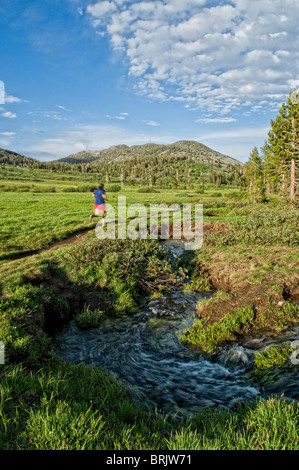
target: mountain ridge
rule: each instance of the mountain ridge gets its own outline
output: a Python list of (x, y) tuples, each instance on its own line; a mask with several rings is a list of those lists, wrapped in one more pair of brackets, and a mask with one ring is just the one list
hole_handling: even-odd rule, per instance
[(93, 166), (103, 163), (107, 164), (112, 163), (120, 163), (138, 157), (140, 158), (152, 156), (156, 158), (161, 157), (161, 162), (168, 157), (180, 157), (189, 158), (193, 161), (199, 161), (205, 163), (225, 165), (244, 165), (239, 160), (214, 150), (199, 142), (190, 140), (182, 140), (169, 144), (160, 144), (150, 143), (130, 146), (123, 144), (113, 146), (100, 150), (88, 150), (69, 155), (66, 157), (46, 162), (39, 161), (35, 158), (24, 156), (14, 151), (0, 148), (0, 164), (29, 166), (35, 163), (40, 164), (44, 163), (53, 164), (57, 163), (80, 164), (87, 164)]
[(122, 161), (130, 158), (148, 156), (151, 154), (157, 156), (171, 156), (184, 154), (189, 157), (203, 161), (215, 160), (219, 163), (237, 165), (244, 165), (239, 160), (214, 150), (199, 142), (190, 140), (182, 140), (169, 144), (160, 144), (150, 143), (138, 145), (128, 146), (124, 144), (108, 147), (110, 148), (99, 150), (88, 150), (79, 152), (57, 160), (59, 162), (64, 162), (72, 164), (89, 164), (93, 165), (101, 162), (105, 163)]

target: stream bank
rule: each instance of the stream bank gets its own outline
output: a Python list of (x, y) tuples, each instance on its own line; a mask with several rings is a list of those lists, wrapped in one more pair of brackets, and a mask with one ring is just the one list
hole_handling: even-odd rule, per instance
[[(200, 349), (185, 345), (180, 340), (181, 333), (193, 325), (196, 315), (198, 302), (207, 302), (213, 298), (213, 292), (195, 292), (185, 291), (176, 287), (161, 297), (144, 299), (135, 314), (121, 318), (104, 320), (99, 327), (83, 331), (79, 329), (73, 320), (56, 338), (55, 349), (60, 357), (72, 364), (84, 364), (104, 370), (121, 381), (130, 397), (140, 403), (147, 404), (151, 411), (155, 409), (172, 414), (192, 415), (202, 408), (226, 408), (233, 409), (239, 402), (251, 402), (260, 397), (267, 397), (273, 394), (291, 399), (299, 396), (299, 377), (297, 372), (282, 374), (275, 383), (260, 385), (251, 381), (251, 377), (256, 351), (266, 347), (272, 342), (266, 337), (250, 338), (219, 346), (214, 354), (202, 354)], [(299, 326), (277, 337), (276, 342), (299, 339)], [(179, 257), (184, 250), (179, 243), (166, 243), (170, 249), (170, 256)]]

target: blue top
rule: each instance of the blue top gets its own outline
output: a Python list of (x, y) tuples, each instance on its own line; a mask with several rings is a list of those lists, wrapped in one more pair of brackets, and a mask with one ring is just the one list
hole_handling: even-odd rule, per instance
[(105, 201), (103, 197), (101, 196), (105, 195), (105, 190), (103, 189), (96, 189), (93, 194), (95, 195), (95, 204), (100, 205), (104, 205), (105, 203)]

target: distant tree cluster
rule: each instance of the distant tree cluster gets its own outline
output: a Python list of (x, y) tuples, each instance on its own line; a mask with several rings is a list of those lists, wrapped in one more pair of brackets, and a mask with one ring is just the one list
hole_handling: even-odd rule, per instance
[[(200, 154), (196, 153), (191, 144), (186, 146), (182, 143), (171, 144), (171, 150), (165, 146), (136, 146), (130, 155), (130, 148), (125, 146), (113, 147), (113, 159), (107, 160), (98, 158), (92, 161), (84, 161), (83, 156), (79, 156), (81, 161), (72, 156), (70, 162), (64, 160), (48, 162), (42, 162), (32, 159), (24, 159), (16, 154), (4, 163), (16, 166), (24, 166), (36, 169), (42, 169), (51, 172), (73, 173), (80, 174), (86, 178), (93, 175), (98, 179), (101, 174), (101, 180), (107, 184), (116, 183), (122, 186), (132, 186), (162, 189), (177, 188), (196, 189), (202, 193), (206, 184), (211, 184), (219, 187), (224, 185), (245, 186), (245, 181), (242, 164), (237, 162), (230, 162), (234, 159), (220, 157), (210, 149), (203, 146)], [(103, 153), (107, 156), (109, 148)]]
[(245, 165), (245, 176), (249, 189), (250, 196), (253, 202), (259, 202), (265, 200), (266, 195), (276, 194), (286, 196), (293, 202), (297, 199), (299, 192), (299, 94), (295, 91), (291, 91), (289, 95), (287, 103), (283, 103), (275, 120), (271, 120), (271, 128), (268, 134), (268, 138), (259, 152), (256, 146), (251, 153), (248, 161)]
[(35, 162), (35, 160), (25, 156), (17, 154), (17, 153), (10, 151), (2, 149), (0, 149), (0, 165), (24, 166), (32, 166)]

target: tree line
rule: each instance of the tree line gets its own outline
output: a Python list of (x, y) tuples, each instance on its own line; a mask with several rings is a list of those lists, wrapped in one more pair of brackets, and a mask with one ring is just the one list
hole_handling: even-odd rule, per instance
[[(148, 154), (121, 159), (114, 161), (97, 161), (85, 163), (70, 163), (62, 161), (42, 162), (36, 160), (28, 161), (17, 159), (13, 161), (9, 160), (10, 165), (30, 167), (35, 170), (47, 170), (47, 172), (82, 175), (83, 179), (93, 175), (104, 183), (110, 184), (116, 183), (122, 186), (129, 186), (146, 187), (162, 189), (177, 188), (196, 189), (200, 192), (204, 192), (206, 185), (210, 184), (217, 187), (226, 186), (245, 186), (246, 184), (243, 172), (243, 165), (221, 162), (215, 158), (192, 156), (187, 154), (167, 155), (154, 155)], [(9, 162), (2, 161), (4, 165)]]
[(248, 185), (250, 197), (253, 202), (261, 202), (265, 200), (268, 195), (276, 194), (287, 198), (294, 203), (298, 199), (299, 189), (299, 94), (295, 90), (290, 92), (286, 103), (283, 103), (275, 120), (271, 120), (271, 127), (268, 133), (268, 137), (260, 151), (255, 146), (248, 161), (245, 165), (245, 177)]

